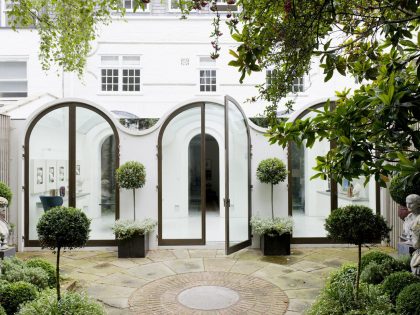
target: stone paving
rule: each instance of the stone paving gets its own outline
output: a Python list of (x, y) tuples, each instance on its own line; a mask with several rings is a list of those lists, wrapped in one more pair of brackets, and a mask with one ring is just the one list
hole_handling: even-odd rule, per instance
[[(310, 248), (292, 248), (291, 256), (264, 257), (259, 250), (248, 249), (226, 256), (223, 250), (181, 249), (150, 250), (146, 258), (130, 259), (118, 259), (115, 251), (98, 250), (94, 251), (81, 250), (65, 252), (61, 260), (61, 270), (66, 279), (65, 284), (78, 290), (86, 291), (89, 295), (102, 302), (110, 315), (129, 314), (278, 314), (294, 315), (301, 314), (309, 307), (321, 290), (329, 273), (346, 262), (355, 261), (357, 256), (356, 247), (335, 247), (323, 248), (314, 247)], [(214, 285), (232, 289), (240, 295), (239, 301), (229, 308), (213, 311), (195, 311), (178, 302), (177, 295), (184, 290), (199, 285)], [(54, 263), (54, 256), (47, 251), (17, 253), (23, 259), (34, 256), (45, 258)], [(380, 247), (382, 251), (393, 253), (392, 248)]]

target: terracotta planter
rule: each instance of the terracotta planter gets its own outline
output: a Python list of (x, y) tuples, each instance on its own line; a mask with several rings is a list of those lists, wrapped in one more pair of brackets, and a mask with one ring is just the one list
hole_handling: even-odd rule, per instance
[(132, 238), (118, 241), (118, 258), (143, 258), (146, 256), (148, 249), (148, 235), (138, 235)]
[(400, 205), (398, 207), (398, 215), (401, 220), (404, 220), (406, 216), (410, 213), (408, 209), (407, 208), (407, 207)]
[(260, 239), (261, 250), (265, 256), (285, 255), (290, 255), (291, 233), (285, 233), (281, 235), (277, 234), (273, 236), (266, 234), (262, 235)]

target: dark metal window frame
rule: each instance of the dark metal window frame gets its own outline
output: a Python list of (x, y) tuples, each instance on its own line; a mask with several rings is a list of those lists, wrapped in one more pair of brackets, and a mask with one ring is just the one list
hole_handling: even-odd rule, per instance
[[(116, 146), (115, 152), (116, 158), (116, 167), (119, 167), (119, 137), (117, 129), (111, 119), (100, 110), (88, 104), (77, 102), (67, 102), (51, 106), (37, 115), (30, 124), (25, 135), (24, 148), (24, 247), (36, 247), (40, 246), (39, 240), (29, 240), (29, 187), (30, 183), (29, 179), (30, 149), (30, 139), (33, 129), (41, 119), (49, 113), (57, 109), (64, 108), (68, 108), (69, 112), (69, 145), (68, 150), (69, 158), (68, 162), (69, 172), (69, 193), (68, 206), (72, 207), (76, 207), (76, 108), (84, 108), (92, 111), (104, 118), (112, 129), (115, 138)], [(116, 240), (89, 240), (86, 246), (116, 246)], [(119, 190), (117, 185), (115, 192), (116, 204), (115, 215), (115, 219), (118, 219), (120, 214), (119, 203)]]
[[(291, 148), (292, 142), (288, 142), (288, 215), (293, 217), (292, 201), (293, 191), (292, 168), (292, 160), (293, 158), (291, 152), (292, 152)], [(328, 238), (324, 237), (292, 237), (292, 243), (297, 244), (324, 244), (337, 243)], [(337, 190), (338, 186), (336, 181), (331, 180), (330, 210), (330, 212), (334, 211), (338, 206), (338, 195)], [(297, 120), (302, 118), (308, 114), (313, 110), (324, 106), (326, 103), (318, 103), (306, 109), (293, 120)], [(380, 215), (380, 186), (376, 181), (375, 193), (376, 213)], [(333, 142), (330, 142), (330, 149), (332, 149), (337, 145)], [(331, 111), (335, 106), (335, 102), (331, 102), (330, 107)]]

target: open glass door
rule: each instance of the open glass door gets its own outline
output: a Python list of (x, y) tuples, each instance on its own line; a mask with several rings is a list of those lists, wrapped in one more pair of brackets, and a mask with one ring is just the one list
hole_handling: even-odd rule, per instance
[(226, 249), (226, 254), (230, 254), (251, 245), (250, 217), (251, 213), (250, 174), (250, 140), (249, 127), (246, 118), (239, 104), (231, 97), (226, 95), (225, 98), (225, 193), (225, 199), (224, 203), (225, 207)]

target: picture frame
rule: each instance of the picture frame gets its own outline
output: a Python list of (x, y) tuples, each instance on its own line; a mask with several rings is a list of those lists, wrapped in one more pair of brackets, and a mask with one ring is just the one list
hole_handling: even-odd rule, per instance
[(31, 177), (32, 184), (31, 187), (31, 191), (33, 194), (42, 193), (46, 191), (46, 167), (45, 160), (39, 160), (35, 159), (37, 160), (31, 160), (31, 170), (32, 168)]
[(58, 187), (65, 186), (67, 186), (68, 178), (68, 161), (64, 160), (58, 160), (57, 163), (57, 183)]
[(57, 189), (58, 185), (57, 184), (57, 177), (58, 179), (57, 172), (57, 161), (55, 160), (47, 160), (46, 163), (46, 186), (47, 190), (56, 189)]

